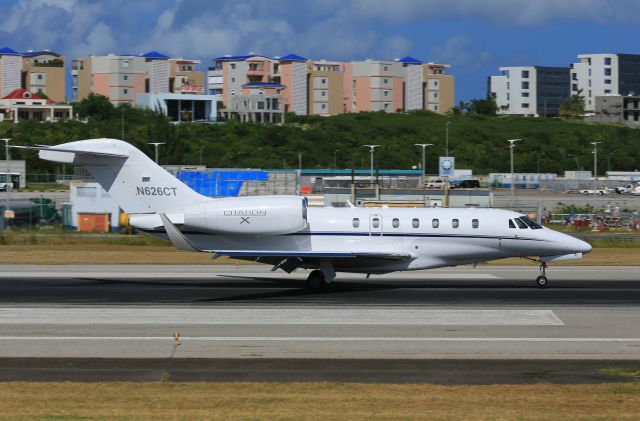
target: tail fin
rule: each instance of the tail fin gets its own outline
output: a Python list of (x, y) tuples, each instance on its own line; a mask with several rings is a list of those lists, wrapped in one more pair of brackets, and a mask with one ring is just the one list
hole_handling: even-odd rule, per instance
[(47, 160), (85, 166), (98, 183), (104, 188), (126, 213), (177, 213), (209, 199), (197, 193), (163, 169), (143, 153), (132, 145), (120, 140), (110, 139), (91, 139), (67, 143), (51, 147), (37, 147), (40, 158)]

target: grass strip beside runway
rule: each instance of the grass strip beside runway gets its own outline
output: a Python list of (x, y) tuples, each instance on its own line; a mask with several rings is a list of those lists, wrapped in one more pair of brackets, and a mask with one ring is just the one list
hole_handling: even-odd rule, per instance
[(1, 419), (155, 419), (393, 419), (489, 419), (493, 420), (532, 419), (637, 419), (640, 402), (640, 384), (560, 385), (541, 384), (529, 385), (447, 386), (416, 384), (300, 383), (182, 383), (163, 382), (143, 383), (81, 383), (14, 382), (0, 384)]
[[(2, 264), (190, 264), (194, 265), (203, 264), (244, 264), (251, 263), (227, 258), (211, 259), (211, 255), (207, 253), (190, 253), (177, 251), (170, 246), (91, 244), (82, 244), (66, 244), (0, 245), (0, 260)], [(596, 248), (581, 260), (575, 260), (553, 263), (553, 265), (570, 265), (610, 266), (614, 265), (629, 266), (640, 265), (640, 248)], [(491, 264), (508, 265), (534, 265), (533, 263), (522, 259), (513, 258), (490, 262)]]

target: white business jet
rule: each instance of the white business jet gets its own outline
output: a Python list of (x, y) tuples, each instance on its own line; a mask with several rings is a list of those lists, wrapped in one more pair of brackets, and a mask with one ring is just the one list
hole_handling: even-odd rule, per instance
[(214, 257), (225, 256), (273, 265), (273, 269), (290, 273), (299, 268), (312, 269), (306, 283), (310, 289), (320, 288), (334, 280), (337, 272), (375, 274), (453, 266), (511, 257), (523, 257), (540, 263), (541, 274), (536, 281), (539, 287), (547, 287), (546, 268), (548, 262), (580, 258), (592, 249), (589, 244), (573, 237), (542, 227), (526, 216), (507, 210), (468, 208), (308, 208), (306, 198), (299, 196), (263, 196), (214, 199), (200, 195), (156, 164), (142, 152), (126, 142), (112, 139), (93, 139), (73, 142), (51, 147), (44, 146), (26, 147), (39, 150), (40, 159), (85, 166), (100, 184), (129, 216), (130, 225), (142, 231), (168, 239), (180, 250), (212, 253)]

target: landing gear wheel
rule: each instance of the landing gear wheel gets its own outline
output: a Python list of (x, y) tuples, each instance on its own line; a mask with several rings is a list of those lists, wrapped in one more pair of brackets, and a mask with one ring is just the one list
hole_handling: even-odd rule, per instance
[(309, 275), (307, 279), (307, 288), (311, 290), (318, 290), (325, 286), (325, 278), (323, 273), (319, 270), (313, 270)]
[(539, 288), (546, 288), (548, 283), (546, 276), (542, 275), (541, 275), (537, 277), (536, 282)]

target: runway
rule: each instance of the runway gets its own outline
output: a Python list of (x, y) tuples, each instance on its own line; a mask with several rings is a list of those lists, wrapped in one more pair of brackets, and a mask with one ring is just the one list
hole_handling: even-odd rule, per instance
[[(549, 270), (550, 287), (542, 291), (535, 286), (536, 267), (472, 266), (378, 276), (342, 275), (328, 288), (315, 293), (303, 289), (306, 272), (287, 274), (269, 271), (267, 266), (152, 266), (110, 265), (78, 266), (0, 265), (0, 379), (52, 378), (76, 373), (76, 377), (125, 378), (115, 367), (135, 367), (140, 380), (166, 366), (178, 378), (203, 380), (208, 374), (215, 379), (312, 379), (368, 381), (389, 381), (402, 378), (446, 383), (459, 381), (522, 382), (538, 377), (525, 374), (546, 372), (547, 381), (613, 381), (597, 371), (611, 366), (639, 366), (640, 358), (640, 272), (635, 267), (554, 267)], [(91, 360), (104, 369), (81, 370)], [(450, 367), (445, 372), (434, 367)]]

